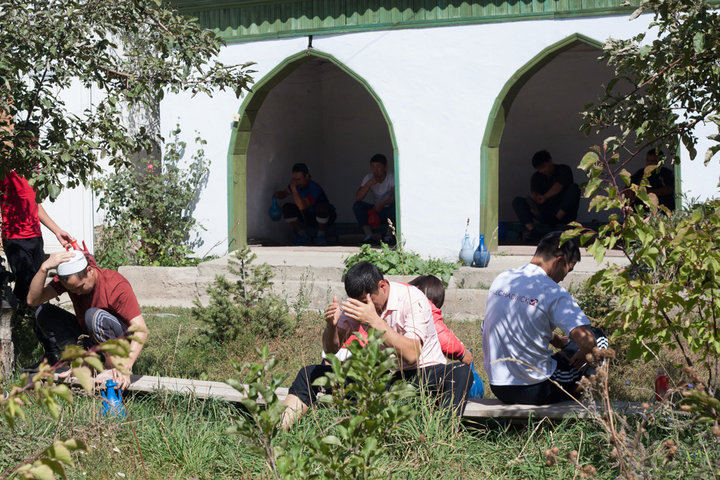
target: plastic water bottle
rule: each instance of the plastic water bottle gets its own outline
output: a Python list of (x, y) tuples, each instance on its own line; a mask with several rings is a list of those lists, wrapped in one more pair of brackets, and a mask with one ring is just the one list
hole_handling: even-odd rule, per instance
[(106, 390), (100, 393), (103, 398), (102, 407), (103, 405), (102, 414), (104, 416), (117, 417), (121, 419), (125, 419), (127, 415), (125, 407), (122, 401), (121, 393), (121, 389), (117, 388), (118, 384), (112, 379), (108, 379), (106, 382)]

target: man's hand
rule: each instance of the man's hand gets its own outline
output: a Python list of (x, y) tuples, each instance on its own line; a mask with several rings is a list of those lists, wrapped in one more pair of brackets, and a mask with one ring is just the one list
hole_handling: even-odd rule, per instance
[(64, 248), (69, 248), (73, 242), (77, 240), (67, 232), (63, 230), (58, 230), (55, 234), (58, 240)]
[(324, 313), (324, 317), (328, 325), (337, 326), (339, 319), (341, 310), (339, 304), (337, 296), (334, 296), (331, 304), (327, 306)]
[(47, 271), (51, 269), (55, 268), (62, 263), (66, 262), (70, 260), (74, 257), (75, 253), (71, 251), (61, 251), (53, 253), (42, 265), (42, 268)]
[(378, 203), (374, 205), (373, 209), (378, 213), (380, 213), (384, 207), (379, 203)]
[(291, 178), (291, 179), (289, 183), (290, 191), (291, 189), (292, 193), (297, 193), (297, 183), (294, 178)]
[(349, 318), (358, 322), (364, 325), (372, 328), (376, 321), (380, 319), (371, 300), (370, 296), (368, 293), (364, 302), (353, 298), (349, 298), (343, 302), (342, 307), (344, 312)]
[(116, 368), (111, 368), (104, 371), (95, 377), (95, 383), (104, 385), (108, 379), (113, 379), (118, 385), (120, 389), (125, 390), (130, 384), (130, 376), (122, 373)]
[(466, 348), (465, 351), (464, 355), (461, 360), (462, 363), (469, 365), (472, 363), (474, 359), (472, 353), (469, 349)]

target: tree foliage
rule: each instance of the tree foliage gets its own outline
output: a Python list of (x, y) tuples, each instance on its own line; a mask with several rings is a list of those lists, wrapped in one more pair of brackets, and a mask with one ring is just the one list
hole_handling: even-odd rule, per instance
[[(576, 224), (574, 230), (566, 232), (565, 237), (578, 235), (597, 261), (601, 261), (608, 249), (621, 248), (629, 261), (629, 266), (616, 266), (598, 272), (591, 281), (617, 300), (616, 307), (606, 316), (606, 322), (631, 339), (629, 358), (653, 358), (661, 347), (680, 349), (688, 369), (702, 374), (702, 389), (713, 395), (718, 391), (720, 347), (720, 253), (716, 241), (720, 233), (720, 204), (717, 200), (690, 206), (685, 210), (673, 213), (659, 203), (656, 195), (648, 193), (647, 178), (639, 185), (630, 185), (630, 174), (624, 166), (644, 148), (665, 145), (674, 156), (681, 141), (694, 159), (698, 142), (698, 125), (705, 123), (720, 124), (720, 14), (705, 3), (693, 0), (642, 1), (633, 18), (644, 12), (652, 12), (655, 17), (649, 28), (658, 37), (648, 42), (650, 34), (642, 33), (628, 40), (609, 39), (604, 48), (604, 57), (616, 71), (616, 78), (608, 84), (605, 97), (585, 113), (585, 131), (619, 128), (619, 134), (606, 139), (604, 145), (595, 147), (582, 160), (580, 167), (589, 177), (583, 194), (591, 199), (590, 210), (610, 212), (609, 223), (596, 232)], [(705, 156), (706, 165), (719, 149), (720, 135), (712, 135), (710, 148)], [(632, 208), (630, 198), (636, 198), (642, 204)]]
[[(232, 88), (238, 96), (251, 82), (249, 64), (228, 66), (214, 60), (224, 42), (211, 31), (202, 29), (195, 19), (184, 17), (160, 0), (0, 0), (0, 113), (5, 112), (0, 118), (0, 178), (12, 168), (30, 179), (41, 197), (56, 197), (64, 186), (73, 187), (88, 181), (91, 175), (99, 171), (98, 160), (104, 156), (114, 168), (127, 164), (130, 153), (152, 151), (158, 140), (152, 130), (142, 126), (133, 132), (122, 124), (122, 110), (151, 108), (168, 93), (210, 93), (214, 90)], [(73, 110), (67, 101), (67, 91), (80, 87), (92, 90), (92, 104), (81, 111)], [(39, 138), (25, 125), (28, 121), (40, 126)]]

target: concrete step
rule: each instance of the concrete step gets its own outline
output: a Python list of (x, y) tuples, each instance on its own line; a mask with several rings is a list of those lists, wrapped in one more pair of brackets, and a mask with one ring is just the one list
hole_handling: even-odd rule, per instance
[[(360, 250), (355, 247), (252, 247), (257, 257), (255, 264), (268, 263), (274, 272), (273, 292), (286, 298), (287, 302), (295, 308), (323, 310), (335, 294), (340, 300), (345, 296), (342, 276), (345, 267), (344, 260)], [(204, 305), (208, 300), (206, 289), (214, 280), (216, 275), (223, 275), (234, 280), (228, 269), (230, 255), (191, 267), (148, 267), (122, 266), (119, 270), (130, 282), (142, 306), (168, 306), (191, 307), (197, 297)], [(455, 271), (446, 291), (446, 298), (443, 310), (446, 315), (455, 319), (474, 320), (483, 317), (487, 296), (487, 289), (498, 274), (506, 270), (522, 266), (530, 260), (532, 252), (505, 250), (493, 255), (487, 268), (461, 267)], [(627, 263), (623, 257), (609, 256), (600, 267), (590, 256), (583, 255), (583, 259), (561, 284), (567, 288), (580, 285), (600, 268), (612, 263)], [(389, 280), (408, 282), (415, 276), (388, 276)]]

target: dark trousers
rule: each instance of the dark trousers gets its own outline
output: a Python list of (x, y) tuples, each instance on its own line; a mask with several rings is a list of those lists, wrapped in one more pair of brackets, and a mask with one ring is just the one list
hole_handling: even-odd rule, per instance
[[(417, 369), (406, 370), (396, 372), (388, 387), (394, 382), (402, 379), (410, 382), (418, 388), (422, 387), (430, 394), (438, 397), (444, 407), (452, 407), (454, 414), (461, 415), (464, 410), (467, 401), (468, 393), (473, 382), (473, 377), (469, 365), (457, 362), (445, 365), (439, 364)], [(328, 365), (312, 365), (301, 368), (290, 388), (288, 393), (297, 396), (305, 405), (310, 406), (317, 402), (317, 396), (322, 387), (313, 386), (314, 381), (332, 371), (332, 367)]]
[(44, 343), (47, 360), (52, 364), (58, 361), (62, 352), (67, 346), (77, 344), (83, 334), (82, 347), (88, 348), (108, 340), (124, 337), (127, 329), (118, 318), (104, 310), (97, 308), (88, 309), (84, 318), (84, 330), (79, 324), (76, 315), (55, 305), (47, 303), (38, 307), (36, 314), (37, 325), (47, 340), (47, 347)]
[(288, 221), (297, 220), (301, 224), (305, 226), (317, 226), (320, 220), (326, 219), (325, 226), (332, 225), (336, 219), (336, 212), (332, 205), (328, 203), (319, 203), (310, 208), (301, 211), (295, 203), (287, 203), (282, 206), (283, 218)]
[[(531, 223), (535, 220), (539, 221), (540, 223), (552, 225), (559, 224), (566, 224), (572, 221), (576, 220), (580, 197), (580, 190), (577, 184), (569, 184), (559, 195), (561, 200), (547, 204), (537, 204), (524, 197), (516, 197), (513, 201), (512, 206), (519, 220), (523, 225)], [(563, 210), (565, 214), (562, 219), (557, 219), (556, 215), (559, 210)]]
[[(363, 201), (356, 201), (353, 205), (353, 211), (357, 221), (360, 226), (369, 225), (368, 220), (368, 212), (375, 207), (374, 205)], [(387, 227), (389, 218), (395, 226), (396, 222), (396, 217), (395, 204), (393, 203), (382, 208), (378, 215), (380, 219), (380, 228)]]
[(26, 239), (3, 239), (3, 248), (6, 254), (9, 266), (15, 277), (15, 284), (13, 292), (18, 301), (21, 306), (25, 307), (30, 284), (33, 278), (41, 266), (44, 260), (43, 241), (42, 237), (35, 237)]
[[(577, 386), (577, 382), (584, 376), (589, 376), (596, 373), (596, 369), (592, 367), (583, 370), (572, 367), (569, 361), (579, 349), (578, 345), (571, 339), (567, 346), (552, 356), (558, 363), (555, 371), (549, 379), (537, 384), (529, 385), (491, 386), (492, 391), (498, 399), (505, 403), (512, 404), (521, 404), (542, 405), (556, 403), (572, 399)], [(600, 329), (591, 327), (598, 348), (604, 349), (608, 348), (608, 339)]]

